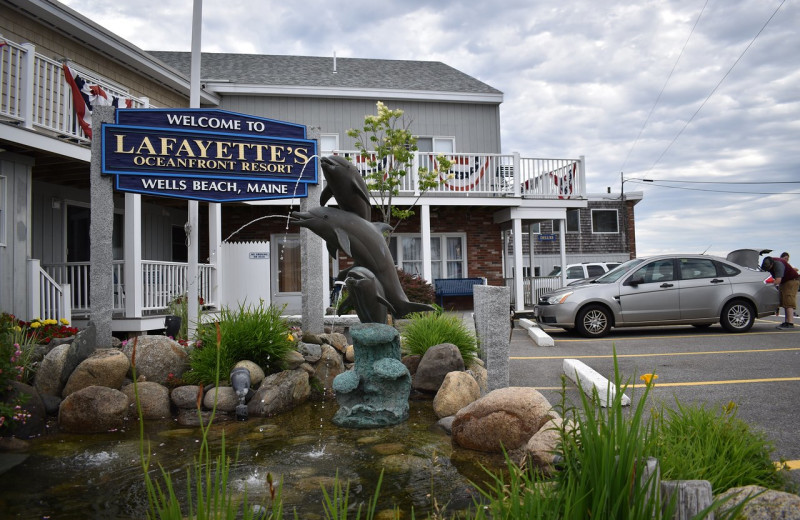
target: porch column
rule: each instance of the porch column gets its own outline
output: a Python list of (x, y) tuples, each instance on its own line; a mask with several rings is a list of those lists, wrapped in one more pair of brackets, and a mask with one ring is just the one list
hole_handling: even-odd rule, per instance
[(528, 262), (530, 282), (529, 289), (531, 300), (534, 305), (538, 303), (534, 284), (536, 274), (534, 264), (534, 250), (535, 242), (533, 238), (534, 236), (534, 223), (532, 222), (528, 224), (529, 251)]
[(222, 240), (222, 224), (221, 203), (209, 203), (208, 212), (209, 230), (208, 228), (209, 248), (209, 263), (214, 266), (213, 274), (208, 292), (208, 296), (209, 300), (206, 304), (214, 304), (216, 308), (221, 308), (221, 304), (224, 300), (223, 270), (224, 260), (221, 244)]
[(420, 220), (422, 249), (423, 269), (423, 278), (430, 283), (433, 284), (432, 273), (432, 269), (431, 248), (430, 244), (431, 240), (430, 213), (430, 205), (424, 204), (420, 206), (421, 211)]
[(23, 119), (23, 127), (29, 129), (33, 129), (34, 99), (34, 77), (36, 69), (35, 66), (35, 46), (30, 43), (24, 43), (20, 45), (26, 50), (23, 59), (21, 76), (20, 93), (21, 115)]
[(523, 311), (525, 307), (524, 292), (523, 261), (522, 236), (522, 223), (520, 218), (513, 218), (512, 223), (514, 264), (514, 283), (515, 305), (515, 311)]
[[(324, 330), (324, 322), (325, 302), (323, 276), (327, 270), (325, 266), (328, 254), (323, 239), (303, 226), (300, 230), (301, 278), (301, 304), (302, 308), (301, 327), (302, 331), (319, 332)], [(300, 199), (300, 211), (307, 211), (319, 206), (319, 198), (323, 187), (319, 184), (315, 185), (309, 184), (307, 197)], [(319, 141), (320, 133), (319, 128), (314, 127), (309, 129), (310, 138)]]
[(199, 201), (195, 200), (188, 200), (188, 211), (189, 239), (187, 255), (188, 260), (186, 282), (187, 306), (187, 338), (193, 338), (197, 326), (198, 318), (198, 298), (199, 294), (198, 289), (198, 223)]
[(567, 278), (566, 268), (567, 264), (565, 248), (566, 219), (566, 218), (562, 219), (559, 219), (560, 225), (559, 238), (559, 242), (561, 262), (561, 270), (560, 274), (561, 278), (561, 283), (562, 287), (567, 285)]
[(142, 217), (141, 194), (125, 193), (124, 228), (124, 251), (123, 255), (124, 261), (123, 274), (124, 278), (123, 285), (126, 318), (139, 318), (143, 316), (142, 271)]

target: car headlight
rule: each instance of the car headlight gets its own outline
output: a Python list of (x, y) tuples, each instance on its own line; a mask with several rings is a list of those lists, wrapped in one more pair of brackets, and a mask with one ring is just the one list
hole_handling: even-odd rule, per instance
[(572, 291), (564, 293), (552, 295), (546, 298), (547, 305), (555, 305), (564, 303), (573, 293)]

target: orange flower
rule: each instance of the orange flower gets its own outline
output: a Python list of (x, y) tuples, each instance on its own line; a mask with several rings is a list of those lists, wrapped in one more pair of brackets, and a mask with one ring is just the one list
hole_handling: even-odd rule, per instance
[(653, 383), (657, 378), (658, 380), (658, 375), (654, 373), (648, 373), (650, 374), (645, 374), (641, 375), (639, 379), (645, 382), (645, 384), (649, 385)]

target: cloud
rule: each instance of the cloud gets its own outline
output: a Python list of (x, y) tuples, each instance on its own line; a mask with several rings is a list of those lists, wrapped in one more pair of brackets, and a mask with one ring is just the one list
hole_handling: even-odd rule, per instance
[[(800, 195), (762, 195), (768, 192), (800, 192), (800, 184), (773, 184), (800, 180), (800, 156), (796, 151), (800, 136), (800, 32), (800, 5), (779, 0), (737, 0), (705, 3), (686, 0), (629, 2), (576, 0), (559, 4), (541, 1), (511, 0), (501, 3), (447, 0), (435, 3), (419, 0), (378, 2), (355, 0), (344, 5), (316, 0), (298, 3), (257, 3), (233, 0), (203, 3), (203, 51), (350, 57), (442, 61), (505, 92), (501, 113), (503, 152), (517, 151), (527, 157), (587, 157), (587, 186), (591, 192), (620, 191), (620, 171), (626, 177), (724, 182), (760, 181), (763, 185), (664, 185), (625, 183), (625, 189), (643, 191), (644, 199), (636, 206), (638, 254), (711, 250), (722, 253), (741, 247), (771, 247), (777, 250), (800, 251), (797, 223), (800, 218)], [(64, 3), (144, 49), (190, 50), (191, 10), (188, 2), (175, 0), (102, 2), (98, 0), (69, 0)], [(753, 42), (776, 8), (777, 13)], [(720, 193), (739, 189), (746, 194)]]

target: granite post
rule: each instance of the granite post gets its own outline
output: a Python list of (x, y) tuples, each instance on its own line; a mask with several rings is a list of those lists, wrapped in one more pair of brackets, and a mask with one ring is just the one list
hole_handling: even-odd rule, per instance
[[(325, 271), (325, 249), (323, 240), (318, 236), (306, 228), (300, 228), (301, 275), (301, 288), (302, 292), (301, 301), (301, 327), (303, 331), (316, 332), (322, 332), (324, 325), (324, 308), (323, 279), (327, 275)], [(300, 199), (300, 211), (308, 211), (319, 206), (320, 195), (322, 190), (320, 185), (308, 184), (308, 197)], [(319, 139), (319, 129), (312, 129), (309, 138), (314, 139)]]
[(488, 377), (488, 391), (509, 387), (509, 361), (511, 328), (509, 315), (510, 311), (510, 289), (506, 287), (483, 285), (474, 285), (474, 309), (476, 333), (480, 343), (481, 357), (486, 366)]
[(113, 290), (113, 258), (112, 243), (114, 208), (112, 176), (103, 176), (101, 172), (102, 146), (102, 123), (114, 123), (115, 107), (96, 106), (92, 114), (93, 126), (93, 136), (91, 148), (90, 189), (90, 264), (91, 268), (90, 285), (91, 319), (96, 329), (96, 345), (101, 348), (111, 347), (112, 338)]

